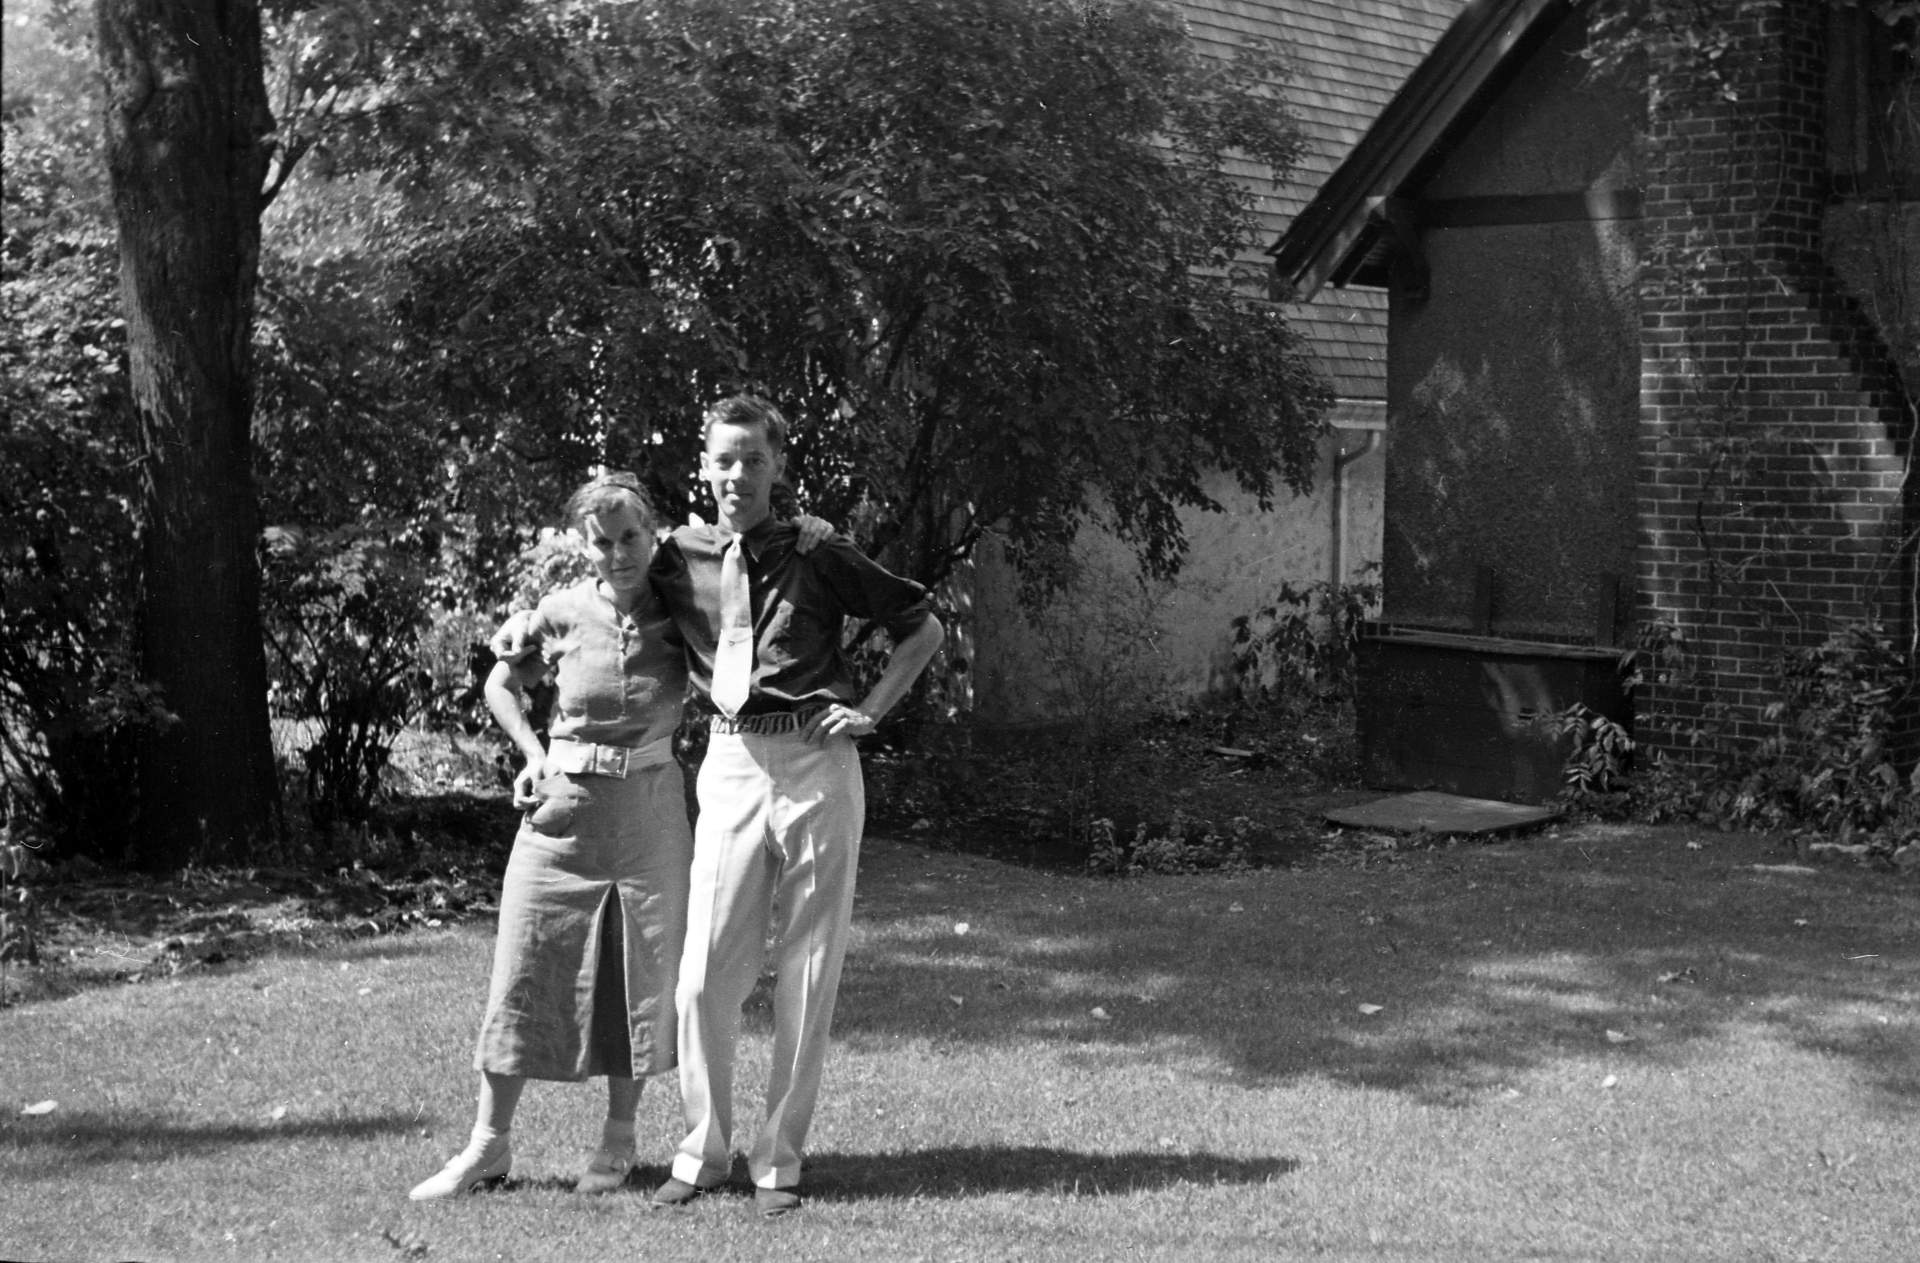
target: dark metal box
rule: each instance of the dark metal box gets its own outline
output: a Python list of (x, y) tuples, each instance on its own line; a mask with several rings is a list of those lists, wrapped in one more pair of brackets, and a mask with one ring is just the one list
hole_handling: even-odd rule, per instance
[(1371, 631), (1359, 644), (1357, 719), (1363, 778), (1373, 788), (1438, 789), (1449, 793), (1521, 803), (1547, 802), (1560, 791), (1570, 741), (1539, 721), (1577, 703), (1630, 727), (1630, 703), (1623, 685), (1621, 649), (1514, 640), (1491, 636), (1399, 629)]

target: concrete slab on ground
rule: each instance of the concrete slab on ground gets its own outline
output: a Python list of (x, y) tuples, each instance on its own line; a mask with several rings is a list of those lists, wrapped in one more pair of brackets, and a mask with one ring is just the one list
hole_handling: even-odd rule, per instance
[(1555, 818), (1559, 813), (1552, 807), (1531, 806), (1455, 795), (1436, 791), (1417, 791), (1327, 811), (1324, 818), (1336, 825), (1398, 833), (1424, 832), (1455, 835), (1497, 835), (1537, 826)]

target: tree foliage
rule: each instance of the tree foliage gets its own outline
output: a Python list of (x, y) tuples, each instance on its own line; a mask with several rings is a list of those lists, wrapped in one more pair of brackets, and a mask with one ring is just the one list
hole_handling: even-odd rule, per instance
[(1068, 4), (1053, 0), (753, 0), (626, 6), (593, 49), (599, 109), (515, 132), (566, 135), (532, 167), (500, 153), (520, 180), (450, 178), (447, 195), (409, 244), (402, 318), (457, 414), (532, 462), (575, 471), (593, 459), (648, 468), (663, 493), (690, 496), (697, 412), (718, 393), (749, 386), (773, 395), (796, 421), (788, 473), (813, 510), (849, 524), (894, 567), (935, 583), (991, 528), (1031, 562), (1083, 520), (1101, 518), (1138, 549), (1150, 571), (1170, 574), (1182, 554), (1181, 508), (1210, 506), (1205, 475), (1222, 468), (1262, 500), (1309, 479), (1322, 395), (1293, 334), (1273, 309), (1234, 291), (1229, 275), (1255, 233), (1249, 192), (1223, 165), (1236, 152), (1283, 169), (1300, 144), (1280, 101), (1281, 67), (1257, 53), (1229, 66), (1204, 61), (1168, 14), (1146, 3)]
[[(1236, 263), (1255, 242), (1250, 190), (1224, 168), (1230, 154), (1284, 169), (1301, 143), (1282, 102), (1283, 65), (1256, 49), (1229, 66), (1202, 59), (1167, 12), (1147, 3), (986, 0), (518, 3), (514, 0), (441, 0), (405, 11), (365, 3), (271, 6), (282, 161), (302, 155), (332, 182), (310, 190), (286, 222), (353, 203), (357, 247), (308, 254), (268, 277), (271, 334), (294, 351), (312, 314), (334, 328), (272, 370), (274, 452), (300, 433), (356, 453), (417, 498), (417, 449), (395, 420), (428, 432), (450, 491), (432, 508), (497, 568), (507, 536), (496, 527), (544, 508), (591, 463), (644, 468), (668, 503), (696, 500), (694, 418), (718, 393), (747, 386), (775, 395), (797, 422), (788, 472), (813, 509), (846, 523), (895, 566), (935, 583), (991, 528), (1031, 561), (1089, 517), (1108, 521), (1163, 575), (1179, 564), (1182, 507), (1210, 507), (1206, 475), (1222, 468), (1262, 500), (1309, 480), (1323, 392), (1277, 311), (1234, 290)], [(313, 518), (317, 484), (269, 509), (273, 521)], [(268, 455), (286, 470), (269, 488), (300, 482), (302, 463)]]
[[(334, 666), (372, 644), (413, 657), (421, 630), (445, 614), (427, 597), (459, 587), (468, 550), (447, 550), (434, 528), (447, 459), (434, 405), (397, 354), (382, 292), (382, 210), (428, 166), (417, 153), (457, 158), (459, 138), (495, 132), (487, 115), (512, 85), (539, 82), (550, 107), (564, 102), (551, 5), (486, 0), (413, 6), (267, 0), (265, 77), (280, 114), (262, 146), (268, 159), (243, 202), (255, 221), (270, 206), (253, 342), (255, 467), (270, 533), (266, 628), (278, 711), (315, 735), (305, 762), (345, 768), (360, 703)], [(6, 65), (6, 433), (1, 437), (0, 558), (8, 595), (0, 673), (9, 815), (31, 817), (70, 849), (120, 860), (135, 830), (139, 794), (99, 789), (133, 784), (132, 748), (141, 731), (174, 724), (136, 642), (145, 568), (138, 561), (143, 526), (141, 435), (128, 389), (127, 324), (120, 314), (91, 14), (72, 0), (30, 0), (10, 7)], [(302, 163), (323, 169), (333, 162), (329, 141), (381, 164), (381, 180), (292, 180)], [(365, 779), (317, 787), (321, 810), (352, 815)], [(163, 21), (131, 60), (153, 66), (175, 24)], [(200, 694), (233, 694), (233, 675)], [(202, 644), (204, 624), (179, 643)], [(469, 74), (491, 91), (471, 92)]]
[(102, 859), (120, 859), (130, 820), (129, 795), (101, 790), (131, 782), (133, 737), (142, 729), (171, 721), (140, 675), (126, 631), (126, 614), (136, 603), (132, 498), (136, 439), (127, 393), (124, 325), (113, 284), (114, 240), (101, 222), (70, 195), (94, 181), (87, 151), (58, 117), (36, 119), (33, 93), (10, 96), (3, 143), (4, 243), (0, 245), (0, 297), (8, 314), (0, 329), (0, 501), (0, 759), (16, 812), (42, 819), (64, 849)]
[[(1741, 0), (1579, 0), (1586, 13), (1587, 43), (1581, 54), (1596, 74), (1609, 75), (1652, 61), (1669, 69), (1654, 87), (1653, 108), (1674, 108), (1691, 100), (1719, 98), (1730, 101), (1738, 99), (1730, 56), (1734, 52), (1733, 22), (1740, 14)], [(1915, 47), (1916, 30), (1920, 28), (1920, 0), (1815, 0), (1834, 12), (1858, 12), (1872, 20), (1885, 42), (1910, 53)], [(1904, 120), (1888, 118), (1889, 126), (1900, 126)]]
[[(715, 395), (744, 386), (772, 393), (797, 421), (789, 473), (811, 508), (846, 523), (894, 566), (935, 583), (989, 530), (999, 531), (1043, 580), (1047, 547), (1090, 519), (1112, 524), (1160, 575), (1179, 564), (1181, 509), (1206, 505), (1215, 468), (1264, 500), (1307, 481), (1323, 396), (1293, 333), (1235, 279), (1255, 240), (1249, 190), (1224, 169), (1229, 155), (1283, 169), (1300, 145), (1283, 105), (1283, 67), (1267, 52), (1224, 66), (1198, 58), (1175, 19), (1141, 0), (745, 0), (421, 0), (263, 0), (260, 171), (246, 204), (261, 217), (259, 283), (246, 316), (268, 667), (279, 712), (321, 728), (307, 759), (347, 770), (377, 764), (378, 732), (354, 746), (356, 695), (410, 715), (430, 670), (384, 670), (362, 690), (338, 666), (413, 643), (512, 589), (519, 551), (586, 466), (603, 462), (644, 469), (667, 504), (695, 504), (695, 419)], [(66, 45), (8, 59), (8, 280), (6, 532), (8, 781), (30, 767), (48, 795), (89, 780), (51, 768), (51, 734), (74, 724), (97, 740), (172, 721), (121, 611), (136, 606), (152, 514), (141, 508), (141, 435), (114, 292), (114, 241), (93, 89), (84, 5), (40, 0), (34, 34), (65, 23)], [(365, 806), (360, 784), (315, 787), (336, 816)]]

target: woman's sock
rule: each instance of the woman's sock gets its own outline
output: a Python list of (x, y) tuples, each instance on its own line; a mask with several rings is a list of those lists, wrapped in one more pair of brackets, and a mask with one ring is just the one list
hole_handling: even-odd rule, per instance
[(623, 1120), (609, 1117), (604, 1121), (601, 1142), (601, 1148), (607, 1152), (615, 1154), (626, 1154), (634, 1152), (636, 1148), (636, 1128), (634, 1120), (630, 1117)]
[(476, 1155), (491, 1156), (507, 1148), (510, 1142), (510, 1130), (496, 1128), (483, 1122), (476, 1122), (471, 1133), (467, 1150)]

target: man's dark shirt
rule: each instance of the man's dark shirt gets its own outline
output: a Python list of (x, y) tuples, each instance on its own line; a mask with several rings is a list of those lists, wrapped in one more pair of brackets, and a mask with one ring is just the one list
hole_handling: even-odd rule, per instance
[[(767, 519), (743, 537), (750, 586), (755, 655), (751, 688), (741, 714), (786, 710), (809, 701), (856, 703), (855, 684), (840, 647), (845, 617), (877, 620), (898, 643), (932, 615), (924, 588), (879, 566), (838, 534), (803, 557), (794, 549), (800, 531), (793, 524)], [(719, 526), (680, 527), (655, 552), (649, 579), (687, 641), (689, 678), (702, 700), (709, 697), (719, 628), (721, 560), (731, 535)]]

